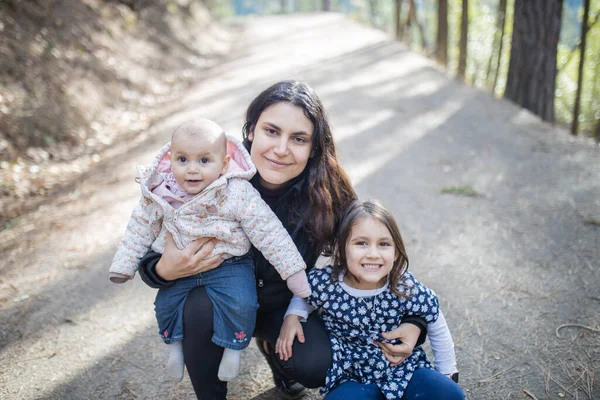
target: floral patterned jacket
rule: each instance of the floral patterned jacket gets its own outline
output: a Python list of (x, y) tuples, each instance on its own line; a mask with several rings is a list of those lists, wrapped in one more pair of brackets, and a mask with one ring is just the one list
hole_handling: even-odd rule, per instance
[(167, 231), (171, 233), (178, 248), (183, 249), (198, 237), (213, 237), (219, 240), (211, 255), (241, 256), (246, 254), (253, 244), (277, 270), (284, 280), (295, 273), (305, 269), (306, 265), (289, 235), (279, 220), (249, 181), (257, 171), (247, 151), (237, 139), (228, 136), (227, 151), (231, 159), (227, 172), (221, 176), (200, 193), (176, 209), (152, 190), (161, 184), (170, 170), (169, 150), (170, 143), (166, 144), (155, 157), (151, 166), (138, 166), (142, 196), (132, 214), (124, 237), (119, 245), (109, 270), (110, 279), (117, 284), (133, 278), (139, 262), (149, 249), (163, 253)]

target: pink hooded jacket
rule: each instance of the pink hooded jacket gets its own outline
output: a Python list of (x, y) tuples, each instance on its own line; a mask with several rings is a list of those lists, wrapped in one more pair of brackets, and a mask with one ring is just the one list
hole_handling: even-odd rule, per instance
[(124, 237), (118, 247), (109, 271), (112, 282), (121, 283), (133, 278), (139, 262), (149, 249), (162, 253), (165, 247), (166, 234), (170, 231), (178, 248), (183, 249), (198, 237), (213, 237), (219, 240), (211, 255), (241, 256), (249, 252), (252, 243), (277, 270), (284, 280), (295, 273), (307, 268), (291, 238), (279, 220), (249, 181), (257, 171), (247, 151), (237, 139), (228, 136), (227, 152), (231, 159), (227, 171), (200, 193), (176, 209), (152, 190), (159, 186), (170, 171), (169, 142), (162, 148), (151, 165), (138, 167), (140, 178), (142, 197), (132, 214)]

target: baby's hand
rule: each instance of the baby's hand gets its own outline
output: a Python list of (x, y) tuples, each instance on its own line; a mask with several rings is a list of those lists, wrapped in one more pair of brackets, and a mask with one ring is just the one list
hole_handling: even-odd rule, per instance
[(286, 281), (288, 287), (293, 294), (301, 298), (306, 298), (311, 295), (311, 290), (310, 286), (308, 282), (307, 276), (304, 270), (302, 270), (288, 277)]
[(111, 282), (119, 284), (124, 283), (133, 278), (132, 277), (132, 276), (114, 272), (109, 272), (109, 278)]
[(296, 315), (291, 314), (286, 316), (282, 325), (279, 337), (276, 344), (276, 351), (280, 356), (280, 360), (287, 361), (292, 355), (292, 346), (297, 335), (299, 343), (304, 343), (305, 340), (302, 327), (300, 323), (300, 317)]

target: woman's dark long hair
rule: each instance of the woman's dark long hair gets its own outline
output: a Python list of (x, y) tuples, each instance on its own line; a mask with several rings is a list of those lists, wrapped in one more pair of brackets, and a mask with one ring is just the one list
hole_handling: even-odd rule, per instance
[(370, 217), (383, 223), (389, 231), (393, 241), (398, 257), (395, 261), (389, 274), (389, 280), (390, 290), (401, 298), (406, 294), (398, 290), (400, 280), (408, 269), (409, 263), (403, 240), (396, 222), (392, 214), (379, 202), (375, 200), (359, 201), (357, 200), (352, 202), (341, 219), (338, 235), (335, 241), (335, 245), (333, 254), (332, 281), (337, 281), (339, 274), (347, 270), (347, 265), (346, 248), (351, 236), (353, 226), (362, 218)]
[(305, 170), (307, 182), (308, 207), (301, 217), (303, 226), (311, 235), (311, 244), (317, 247), (320, 252), (330, 255), (339, 220), (348, 205), (356, 196), (349, 179), (339, 164), (331, 130), (324, 107), (314, 90), (306, 82), (290, 80), (278, 82), (265, 90), (252, 101), (247, 110), (243, 131), (244, 146), (250, 151), (252, 143), (247, 136), (253, 132), (261, 114), (268, 108), (280, 102), (286, 102), (301, 108), (306, 116), (313, 124), (314, 129), (312, 137), (312, 151)]

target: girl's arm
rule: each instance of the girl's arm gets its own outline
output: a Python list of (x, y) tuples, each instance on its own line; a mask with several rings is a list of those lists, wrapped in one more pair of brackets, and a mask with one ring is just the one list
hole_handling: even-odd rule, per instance
[(286, 361), (292, 356), (292, 346), (296, 337), (300, 343), (304, 343), (304, 336), (302, 326), (300, 322), (304, 322), (310, 313), (316, 309), (309, 304), (302, 298), (294, 296), (291, 300), (285, 315), (283, 324), (281, 328), (279, 337), (276, 343), (275, 350), (280, 355), (280, 359)]
[(309, 314), (316, 310), (316, 308), (309, 304), (308, 304), (306, 300), (297, 296), (293, 296), (286, 312), (284, 318), (290, 315), (294, 315), (300, 317), (300, 322), (305, 322)]
[(438, 319), (428, 325), (429, 338), (434, 358), (435, 369), (441, 373), (449, 376), (457, 372), (458, 372), (452, 337), (443, 314), (440, 309)]

